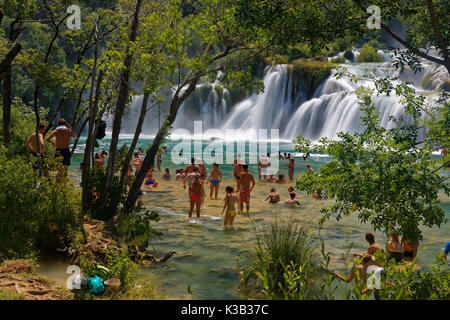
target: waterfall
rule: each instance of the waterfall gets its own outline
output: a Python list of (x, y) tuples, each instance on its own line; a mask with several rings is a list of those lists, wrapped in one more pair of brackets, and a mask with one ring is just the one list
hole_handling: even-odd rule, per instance
[[(265, 88), (261, 94), (253, 94), (239, 101), (226, 89), (217, 82), (199, 84), (194, 92), (182, 105), (173, 126), (193, 132), (193, 121), (202, 120), (203, 130), (217, 128), (223, 132), (227, 129), (279, 129), (280, 138), (292, 140), (299, 134), (316, 141), (322, 137), (335, 138), (337, 133), (341, 131), (353, 133), (362, 131), (360, 105), (354, 90), (361, 85), (373, 87), (373, 83), (366, 81), (355, 83), (345, 77), (338, 79), (330, 75), (317, 87), (310, 99), (298, 78), (303, 76), (290, 72), (288, 65), (267, 66), (263, 80)], [(377, 77), (397, 77), (402, 81), (411, 82), (419, 91), (432, 90), (427, 96), (431, 99), (434, 91), (449, 83), (448, 76), (443, 68), (425, 61), (423, 70), (416, 73), (408, 69), (401, 72), (392, 66), (392, 54), (378, 51), (384, 61), (380, 63), (350, 63), (345, 65), (348, 71), (359, 76), (373, 74)], [(404, 108), (396, 96), (374, 96), (373, 100), (383, 125), (390, 128), (393, 124), (389, 117), (404, 117)], [(143, 133), (149, 135), (155, 135), (168, 110), (168, 101), (158, 107), (154, 107), (149, 111), (144, 124)], [(123, 126), (125, 134), (134, 132), (143, 97), (134, 97), (129, 113), (123, 118)]]

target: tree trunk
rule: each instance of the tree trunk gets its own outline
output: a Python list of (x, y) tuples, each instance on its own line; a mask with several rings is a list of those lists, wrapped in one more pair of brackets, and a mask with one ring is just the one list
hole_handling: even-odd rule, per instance
[[(83, 159), (82, 172), (82, 213), (85, 214), (89, 209), (89, 200), (91, 197), (91, 191), (88, 187), (88, 183), (90, 174), (90, 158), (91, 152), (93, 145), (93, 135), (95, 118), (97, 110), (94, 101), (94, 91), (96, 79), (97, 70), (98, 52), (98, 44), (97, 33), (95, 33), (95, 45), (93, 71), (91, 83), (91, 87), (89, 99), (89, 113), (88, 122), (89, 122), (87, 138), (85, 146), (85, 150)], [(98, 76), (96, 90), (96, 100), (99, 93), (101, 83), (102, 79), (102, 72)]]
[(137, 125), (134, 136), (126, 157), (123, 164), (122, 171), (121, 169), (120, 183), (123, 184), (125, 180), (128, 171), (128, 167), (132, 158), (135, 149), (140, 135), (147, 111), (147, 106), (149, 98), (149, 94), (148, 92), (144, 92), (143, 102), (142, 103), (141, 110)]
[(180, 89), (176, 92), (171, 103), (169, 112), (165, 120), (159, 130), (152, 144), (150, 149), (147, 153), (142, 164), (142, 166), (132, 185), (121, 212), (115, 219), (117, 222), (122, 214), (125, 215), (129, 214), (133, 209), (138, 199), (141, 187), (147, 173), (154, 161), (157, 151), (158, 151), (163, 140), (166, 136), (171, 125), (172, 125), (176, 118), (177, 113), (181, 105), (186, 99), (195, 89), (200, 77), (194, 77), (185, 91), (179, 97)]
[[(127, 45), (126, 54), (120, 78), (120, 83), (119, 92), (114, 115), (112, 136), (110, 145), (107, 172), (106, 184), (100, 195), (100, 210), (102, 210), (109, 195), (109, 190), (113, 181), (118, 140), (121, 128), (121, 122), (129, 96), (130, 78), (133, 55), (130, 51), (130, 45)], [(136, 42), (137, 34), (139, 23), (139, 14), (143, 0), (137, 0), (130, 35), (130, 42)]]
[(7, 67), (3, 78), (3, 142), (5, 147), (9, 147), (11, 140), (11, 108), (12, 104), (11, 93), (11, 86), (12, 70), (11, 65)]
[(85, 127), (89, 120), (89, 118), (86, 118), (83, 123), (79, 130), (79, 132), (73, 144), (71, 152), (71, 156), (72, 156), (75, 150), (81, 135)]

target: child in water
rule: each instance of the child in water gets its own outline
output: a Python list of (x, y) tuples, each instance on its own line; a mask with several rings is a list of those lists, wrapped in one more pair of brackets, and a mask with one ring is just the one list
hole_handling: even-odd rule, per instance
[(239, 210), (239, 206), (236, 207), (238, 200), (237, 196), (232, 192), (234, 192), (234, 188), (230, 186), (225, 187), (226, 195), (224, 199), (224, 206), (222, 211), (222, 215), (225, 210), (226, 210), (226, 212), (224, 220), (224, 226), (232, 226), (233, 223), (236, 216), (236, 211), (237, 209), (240, 214)]
[(171, 176), (170, 172), (168, 168), (165, 168), (165, 173), (164, 171), (163, 178), (164, 178), (168, 180), (170, 180)]
[(278, 192), (277, 193), (275, 188), (271, 188), (269, 193), (264, 200), (265, 203), (268, 199), (269, 201), (269, 203), (274, 204), (280, 202), (280, 196)]
[(158, 183), (156, 179), (152, 176), (152, 172), (150, 171), (149, 171), (146, 177), (145, 182), (145, 186), (151, 189), (153, 189), (157, 187), (158, 185)]
[(297, 196), (295, 192), (293, 192), (288, 195), (290, 195), (290, 199), (287, 199), (285, 202), (286, 205), (291, 206), (298, 206), (302, 205), (300, 203), (296, 198), (296, 196)]

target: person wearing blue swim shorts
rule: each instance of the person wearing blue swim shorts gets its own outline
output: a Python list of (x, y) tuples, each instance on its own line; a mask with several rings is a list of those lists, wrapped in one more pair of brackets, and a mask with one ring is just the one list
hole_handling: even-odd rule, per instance
[(217, 163), (213, 163), (213, 168), (207, 181), (209, 183), (210, 181), (210, 198), (212, 201), (213, 197), (213, 191), (215, 194), (215, 200), (216, 198), (217, 200), (219, 187), (222, 180), (222, 173)]

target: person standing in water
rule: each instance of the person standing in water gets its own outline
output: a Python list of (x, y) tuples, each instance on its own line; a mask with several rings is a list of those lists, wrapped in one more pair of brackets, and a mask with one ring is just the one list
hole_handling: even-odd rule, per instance
[(215, 192), (215, 199), (217, 199), (219, 187), (222, 180), (222, 173), (217, 163), (213, 163), (213, 168), (207, 181), (208, 183), (210, 182), (211, 183), (210, 188), (210, 199), (212, 199), (213, 193), (214, 190)]
[[(226, 210), (224, 221), (224, 226), (232, 226), (233, 223), (236, 216), (236, 204), (238, 203), (238, 199), (236, 195), (234, 194), (234, 190), (232, 186), (227, 186), (225, 190), (226, 191), (226, 195), (224, 199), (224, 206), (222, 211), (222, 215), (225, 210)], [(237, 211), (240, 213), (239, 209), (239, 205)]]
[(161, 171), (161, 162), (162, 164), (161, 155), (161, 149), (159, 149), (156, 154), (157, 164), (158, 171)]
[(200, 210), (203, 200), (202, 200), (205, 194), (203, 186), (203, 182), (200, 179), (200, 174), (195, 172), (194, 177), (192, 183), (190, 187), (190, 204), (189, 219), (190, 217), (191, 219), (193, 211), (195, 205), (196, 208), (197, 218), (200, 218)]
[(268, 168), (270, 165), (270, 161), (269, 156), (270, 158), (270, 153), (267, 153), (267, 156), (262, 155), (259, 160), (258, 165), (259, 178), (260, 180), (262, 176), (264, 176), (264, 180), (266, 179)]
[(200, 176), (199, 172), (199, 168), (197, 167), (193, 167), (193, 172), (190, 173), (186, 175), (186, 176), (183, 180), (183, 188), (186, 189), (186, 181), (188, 184), (188, 196), (190, 196), (191, 192), (191, 187), (195, 177), (198, 174)]
[(403, 260), (404, 250), (404, 245), (399, 237), (395, 232), (391, 236), (391, 240), (389, 240), (386, 244), (386, 251), (388, 252), (389, 256), (390, 259), (394, 259), (396, 263), (398, 263)]
[(295, 167), (294, 162), (295, 162), (294, 158), (290, 158), (289, 161), (289, 163), (285, 165), (288, 167), (288, 172), (289, 180), (291, 183), (294, 179), (293, 180), (294, 172), (294, 165)]
[[(62, 117), (58, 122), (58, 127), (53, 131), (51, 133), (46, 139), (46, 141), (50, 142), (56, 149), (55, 157), (62, 157), (63, 159), (62, 163), (64, 167), (63, 171), (59, 171), (61, 176), (67, 176), (67, 170), (71, 163), (71, 153), (69, 147), (71, 142), (71, 138), (75, 136), (74, 132), (68, 127), (65, 120)], [(52, 140), (53, 137), (55, 137), (55, 141)]]
[(134, 154), (134, 158), (131, 162), (131, 164), (135, 166), (135, 176), (137, 176), (141, 168), (143, 161), (140, 157), (138, 152), (135, 152)]
[(199, 168), (195, 163), (195, 159), (193, 158), (191, 158), (191, 164), (190, 164), (186, 167), (184, 171), (188, 174), (192, 173), (193, 172), (195, 167)]
[[(237, 189), (240, 193), (239, 197), (240, 203), (240, 211), (243, 212), (243, 204), (246, 203), (246, 209), (247, 213), (249, 212), (250, 204), (250, 194), (253, 189), (255, 185), (255, 181), (253, 176), (248, 170), (248, 166), (249, 165), (245, 164), (243, 166), (243, 170), (240, 175), (238, 180), (237, 181)], [(250, 188), (250, 183), (252, 184)]]
[(96, 168), (103, 167), (104, 165), (103, 160), (99, 154), (97, 153), (95, 153), (94, 160), (94, 168)]
[[(369, 245), (367, 252), (368, 255), (374, 255), (377, 251), (381, 251), (383, 250), (381, 246), (375, 242), (375, 239), (373, 234), (371, 233), (366, 233), (365, 238), (365, 239)], [(365, 255), (362, 253), (354, 253), (353, 256), (356, 257), (361, 257)]]
[(236, 184), (238, 184), (238, 181), (240, 177), (240, 173), (242, 172), (242, 165), (239, 161), (238, 163), (238, 159), (235, 159), (233, 164), (232, 164), (234, 168), (231, 174), (231, 176), (233, 176), (235, 180)]
[(310, 164), (308, 162), (306, 165), (308, 172), (314, 174), (314, 170), (312, 169)]
[[(38, 155), (36, 134), (34, 131), (27, 140), (25, 144), (26, 148), (30, 151), (32, 156), (36, 158), (38, 162), (40, 160), (43, 164), (45, 153), (45, 146), (43, 136), (44, 133), (46, 128), (45, 124), (40, 124), (39, 127), (39, 157)], [(44, 165), (44, 176), (48, 177), (49, 173), (48, 169)], [(37, 163), (33, 163), (33, 170), (35, 170), (36, 171), (39, 167)]]

